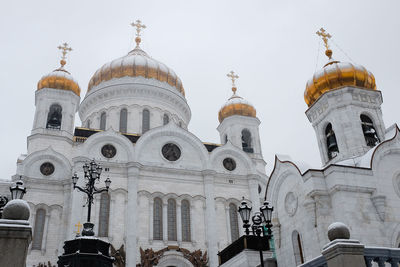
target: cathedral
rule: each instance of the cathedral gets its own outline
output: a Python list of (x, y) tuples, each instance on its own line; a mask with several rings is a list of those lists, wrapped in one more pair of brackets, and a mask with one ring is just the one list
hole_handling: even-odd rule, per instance
[[(191, 117), (191, 110), (186, 100), (183, 82), (171, 68), (153, 58), (140, 48), (141, 39), (140, 32), (146, 27), (138, 21), (132, 25), (137, 28), (136, 47), (125, 55), (101, 66), (93, 75), (89, 83), (86, 95), (81, 99), (81, 88), (66, 67), (66, 55), (71, 49), (66, 43), (59, 47), (63, 54), (60, 67), (39, 79), (35, 96), (35, 114), (31, 134), (27, 139), (27, 153), (20, 156), (17, 161), (17, 170), (13, 180), (22, 179), (28, 191), (24, 198), (30, 204), (33, 239), (29, 249), (27, 263), (29, 267), (49, 262), (56, 264), (58, 256), (63, 253), (63, 242), (76, 236), (86, 219), (87, 201), (82, 193), (74, 190), (71, 177), (76, 173), (80, 178), (77, 185), (83, 187), (84, 178), (83, 165), (93, 159), (104, 168), (97, 187), (102, 187), (108, 177), (111, 181), (110, 191), (96, 195), (92, 209), (92, 220), (96, 236), (112, 244), (114, 249), (126, 251), (126, 266), (134, 267), (150, 254), (169, 249), (162, 253), (158, 253), (157, 266), (193, 266), (194, 257), (208, 260), (208, 266), (218, 266), (217, 253), (239, 237), (242, 227), (237, 211), (243, 197), (257, 207), (261, 203), (267, 180), (259, 135), (259, 120), (256, 115), (256, 109), (238, 94), (234, 81), (239, 77), (233, 72), (227, 75), (232, 81), (232, 95), (221, 108), (218, 115), (221, 145), (204, 142), (187, 130)], [(77, 111), (82, 122), (81, 127), (75, 127), (75, 115)], [(0, 192), (6, 192), (8, 184), (4, 183)]]
[[(66, 43), (58, 47), (62, 53), (60, 67), (39, 79), (35, 93), (35, 112), (32, 130), (27, 139), (27, 153), (17, 158), (17, 169), (12, 181), (22, 179), (28, 191), (24, 198), (30, 206), (33, 237), (28, 253), (27, 266), (32, 267), (49, 261), (54, 265), (63, 250), (63, 242), (79, 235), (86, 220), (87, 200), (83, 193), (74, 190), (72, 177), (75, 173), (80, 178), (77, 185), (83, 187), (84, 165), (93, 159), (104, 168), (97, 187), (102, 187), (106, 178), (111, 180), (109, 191), (96, 195), (92, 209), (92, 220), (96, 236), (110, 243), (113, 251), (123, 255), (124, 266), (133, 267), (154, 255), (151, 264), (164, 267), (170, 266), (185, 267), (195, 266), (194, 261), (201, 261), (211, 267), (219, 266), (217, 253), (243, 235), (242, 223), (237, 213), (242, 197), (256, 210), (265, 198), (273, 205), (273, 233), (278, 266), (297, 266), (319, 255), (322, 248), (328, 241), (325, 231), (332, 222), (339, 221), (348, 225), (354, 238), (368, 245), (398, 247), (400, 242), (400, 143), (398, 125), (385, 127), (381, 112), (382, 94), (377, 88), (373, 74), (361, 65), (334, 60), (328, 42), (331, 36), (322, 29), (316, 33), (324, 39), (328, 61), (306, 84), (305, 100), (308, 107), (306, 115), (315, 131), (323, 166), (315, 168), (284, 155), (276, 155), (273, 172), (267, 177), (261, 146), (256, 108), (239, 95), (235, 82), (238, 76), (232, 71), (227, 75), (232, 82), (232, 95), (222, 106), (218, 114), (220, 143), (215, 144), (202, 141), (188, 130), (191, 114), (182, 81), (171, 68), (151, 57), (141, 47), (141, 31), (146, 27), (139, 20), (131, 25), (136, 27), (136, 47), (125, 55), (101, 66), (91, 77), (86, 93), (81, 99), (81, 88), (67, 69), (66, 54), (72, 50)], [(0, 193), (6, 193), (11, 181), (0, 181)], [(78, 111), (82, 126), (76, 127), (75, 116)]]

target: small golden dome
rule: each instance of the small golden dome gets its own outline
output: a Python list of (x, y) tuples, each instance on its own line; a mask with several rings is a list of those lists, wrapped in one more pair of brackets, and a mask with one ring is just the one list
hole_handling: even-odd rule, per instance
[(373, 74), (360, 65), (336, 61), (331, 61), (325, 65), (322, 69), (315, 73), (312, 79), (307, 82), (304, 94), (305, 101), (309, 107), (323, 94), (326, 92), (348, 86), (357, 87), (365, 89), (376, 90), (375, 78), (374, 78)]
[[(174, 87), (185, 97), (185, 92), (181, 80), (175, 73), (175, 72), (164, 64), (152, 58), (138, 46), (136, 48), (123, 57), (114, 60), (104, 65), (98, 70), (96, 72), (91, 79), (88, 86), (88, 92), (94, 87), (101, 83), (112, 79), (126, 77), (137, 77), (139, 76), (150, 79), (152, 78), (162, 82), (165, 82)], [(140, 42), (140, 37), (137, 37), (135, 41)]]
[(38, 90), (45, 88), (59, 89), (64, 90), (68, 90), (73, 91), (76, 95), (80, 96), (80, 88), (77, 82), (72, 77), (68, 71), (67, 71), (62, 67), (60, 68), (55, 70), (49, 74), (42, 77), (38, 83), (37, 87), (37, 91)]
[(241, 97), (235, 94), (237, 89), (238, 88), (234, 87), (232, 88), (233, 94), (225, 104), (220, 110), (218, 114), (218, 118), (220, 123), (226, 118), (235, 115), (247, 116), (252, 117), (256, 117), (256, 110), (249, 102), (245, 100)]

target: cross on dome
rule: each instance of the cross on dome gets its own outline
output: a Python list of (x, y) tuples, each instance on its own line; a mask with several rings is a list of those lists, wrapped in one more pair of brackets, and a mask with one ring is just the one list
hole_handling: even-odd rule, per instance
[(142, 29), (145, 29), (146, 27), (146, 25), (142, 24), (143, 23), (139, 20), (136, 20), (136, 22), (132, 22), (131, 25), (131, 26), (136, 28), (136, 36), (135, 41), (137, 45), (138, 48), (141, 41), (141, 33)]
[(232, 83), (232, 90), (235, 95), (237, 89), (235, 84), (235, 80), (239, 78), (239, 76), (238, 75), (233, 72), (235, 71), (231, 71), (227, 74), (227, 78), (228, 77), (231, 79)]
[(62, 68), (66, 63), (66, 54), (71, 51), (72, 51), (72, 49), (70, 46), (69, 48), (67, 43), (63, 43), (62, 45), (58, 46), (58, 49), (62, 50), (62, 55), (61, 60), (60, 62)]
[(326, 32), (324, 28), (320, 28), (320, 30), (315, 33), (322, 38), (324, 42), (325, 48), (326, 46), (326, 50), (325, 54), (329, 57), (327, 58), (332, 59), (332, 51), (329, 47), (328, 40), (329, 39), (332, 37), (329, 33)]

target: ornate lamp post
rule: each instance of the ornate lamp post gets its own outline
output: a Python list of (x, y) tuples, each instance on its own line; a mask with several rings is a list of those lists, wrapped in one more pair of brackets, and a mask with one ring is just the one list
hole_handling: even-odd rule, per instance
[[(11, 198), (11, 200), (18, 199), (22, 199), (25, 193), (26, 193), (26, 189), (22, 180), (20, 175), (20, 180), (16, 181), (14, 185), (10, 186)], [(2, 218), (2, 215), (3, 209), (5, 206), (9, 201), (7, 197), (5, 196), (0, 196), (0, 218)]]
[(73, 183), (74, 187), (80, 191), (85, 193), (87, 195), (88, 199), (87, 198), (88, 209), (87, 222), (83, 224), (84, 228), (81, 235), (88, 236), (94, 236), (94, 232), (93, 230), (94, 224), (90, 222), (91, 212), (91, 206), (93, 203), (93, 195), (104, 192), (108, 192), (109, 187), (111, 183), (111, 181), (108, 177), (105, 181), (105, 188), (101, 188), (99, 189), (95, 187), (95, 183), (99, 182), (102, 169), (101, 165), (92, 160), (89, 164), (87, 162), (83, 165), (85, 184), (84, 188), (80, 187), (81, 186), (76, 185), (79, 178), (77, 174), (75, 173), (72, 178)]
[[(262, 241), (261, 236), (266, 236), (269, 241), (272, 236), (271, 227), (272, 229), (272, 223), (271, 223), (273, 207), (269, 206), (269, 204), (266, 200), (258, 213), (256, 211), (252, 217), (252, 225), (249, 223), (252, 207), (248, 205), (248, 203), (243, 199), (241, 205), (238, 210), (239, 213), (243, 222), (243, 227), (245, 230), (246, 235), (250, 235), (250, 229), (249, 231), (250, 226), (252, 235), (260, 238), (260, 244)], [(259, 251), (260, 255), (261, 267), (264, 267), (264, 263), (262, 249), (262, 245), (261, 243)], [(267, 228), (267, 232), (265, 234), (263, 222)]]

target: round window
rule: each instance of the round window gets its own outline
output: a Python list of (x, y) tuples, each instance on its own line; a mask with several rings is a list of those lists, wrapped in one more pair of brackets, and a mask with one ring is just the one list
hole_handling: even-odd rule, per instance
[(170, 161), (175, 161), (179, 159), (181, 155), (181, 151), (177, 145), (170, 143), (166, 143), (162, 148), (162, 153), (165, 158)]
[(107, 158), (113, 158), (116, 154), (116, 149), (113, 145), (109, 144), (107, 144), (103, 146), (101, 150), (102, 155)]
[(50, 175), (54, 172), (55, 168), (53, 164), (49, 162), (47, 162), (43, 163), (40, 167), (40, 170), (42, 174), (46, 176)]
[(226, 169), (230, 171), (233, 171), (236, 167), (236, 162), (231, 158), (225, 158), (223, 161), (223, 165), (225, 168)]

